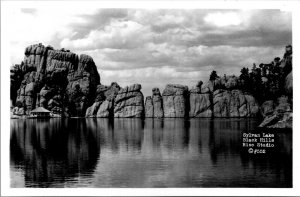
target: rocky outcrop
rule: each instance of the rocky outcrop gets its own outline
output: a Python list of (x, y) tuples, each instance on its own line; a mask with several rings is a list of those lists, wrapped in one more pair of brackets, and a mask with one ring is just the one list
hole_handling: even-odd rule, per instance
[(190, 90), (190, 94), (189, 99), (190, 106), (189, 117), (213, 117), (212, 104), (211, 94), (207, 93), (201, 93), (201, 89), (199, 88), (195, 88)]
[(220, 90), (216, 90), (213, 94), (213, 113), (214, 117), (256, 117), (259, 111), (259, 107), (255, 99), (252, 95), (245, 93), (239, 90), (231, 90), (233, 91), (218, 89)]
[(168, 118), (172, 117), (176, 118), (183, 117), (187, 117), (188, 115), (188, 87), (186, 86), (181, 85), (177, 84), (168, 84), (164, 90), (162, 95), (163, 99), (163, 107), (164, 117), (168, 117)]
[(98, 85), (97, 88), (96, 94), (95, 103), (86, 110), (86, 117), (112, 117), (114, 116), (113, 109), (114, 100), (118, 93), (120, 89), (120, 87), (116, 82), (112, 82), (110, 86), (102, 85)]
[[(263, 122), (258, 126), (260, 127), (277, 128), (287, 128), (291, 129), (292, 128), (293, 116), (292, 109), (293, 97), (293, 85), (292, 62), (292, 47), (293, 46), (290, 45), (286, 46), (286, 48), (285, 53), (282, 60), (281, 59), (280, 66), (281, 68), (283, 73), (281, 74), (285, 77), (284, 80), (284, 88), (283, 95), (276, 99), (276, 98), (272, 101), (268, 101), (269, 103), (273, 103), (273, 107), (269, 106), (265, 102), (263, 103), (261, 108), (264, 115), (264, 119)], [(264, 113), (265, 111), (269, 111), (268, 113)], [(269, 109), (270, 110), (265, 110), (265, 108)]]
[(153, 101), (151, 96), (147, 96), (145, 100), (145, 117), (148, 118), (153, 118), (154, 116), (154, 114)]
[(19, 65), (15, 65), (11, 70), (11, 98), (14, 105), (24, 109), (26, 114), (27, 114), (33, 109), (38, 106), (42, 106), (55, 113), (67, 114), (73, 116), (80, 116), (84, 115), (87, 107), (93, 103), (95, 91), (97, 86), (100, 82), (100, 77), (93, 59), (87, 55), (81, 55), (79, 56), (67, 50), (55, 50), (50, 46), (45, 47), (41, 44), (28, 46), (25, 50), (25, 54), (24, 61)]
[(141, 85), (139, 84), (135, 84), (121, 89), (120, 90), (117, 95), (114, 102), (114, 117), (118, 118), (125, 117), (123, 118), (136, 117), (143, 117), (144, 115), (144, 100), (143, 95), (141, 91)]
[(152, 89), (153, 97), (152, 95), (153, 105), (154, 117), (159, 118), (160, 118), (164, 117), (163, 106), (163, 100), (159, 89), (158, 88), (154, 88)]
[(103, 102), (95, 102), (93, 105), (87, 108), (85, 117), (96, 117), (97, 112), (99, 108), (102, 103)]
[(240, 85), (241, 87), (241, 83), (239, 79), (239, 78), (233, 75), (228, 76), (224, 75), (225, 76), (217, 78), (214, 80), (210, 80), (203, 85), (202, 85), (201, 89), (201, 93), (213, 93), (215, 90), (220, 89), (230, 90), (239, 89)]
[(100, 105), (96, 115), (96, 117), (102, 117), (100, 118), (107, 117), (113, 117), (114, 115), (114, 111), (113, 106), (114, 108), (114, 101), (118, 93), (121, 88), (116, 82), (112, 82), (110, 86), (104, 86), (102, 85), (98, 86), (97, 91), (97, 95), (96, 100), (100, 102), (103, 101)]
[(290, 73), (292, 72), (292, 64), (293, 54), (292, 56), (293, 52), (292, 47), (293, 46), (289, 45), (287, 46), (286, 46), (284, 55), (282, 61), (281, 59), (280, 67), (281, 67), (284, 74), (286, 76)]
[[(24, 60), (11, 68), (11, 116), (17, 116), (28, 115), (31, 110), (40, 106), (50, 110), (55, 117), (77, 116), (82, 117), (138, 117), (165, 118), (212, 117), (255, 117), (260, 115), (266, 119), (260, 126), (273, 127), (291, 127), (292, 113), (293, 78), (292, 73), (292, 46), (286, 46), (286, 52), (283, 59), (275, 58), (273, 63), (266, 65), (262, 64), (261, 71), (268, 68), (268, 72), (263, 72), (264, 76), (258, 74), (258, 68), (253, 67), (252, 74), (262, 79), (251, 79), (248, 69), (245, 69), (243, 80), (233, 75), (220, 77), (216, 74), (206, 83), (199, 81), (196, 88), (193, 88), (189, 91), (187, 86), (176, 84), (168, 84), (161, 95), (159, 88), (152, 88), (152, 96), (146, 97), (145, 103), (140, 84), (136, 84), (123, 88), (114, 82), (109, 86), (100, 84), (100, 77), (93, 59), (87, 55), (78, 55), (64, 49), (56, 50), (49, 46), (45, 47), (41, 44), (26, 47)], [(257, 100), (250, 94), (243, 91), (249, 91), (257, 97), (261, 92), (256, 92), (260, 82), (267, 87), (271, 84), (275, 90), (276, 98), (269, 96), (266, 101), (262, 99)], [(249, 83), (249, 79), (258, 82), (257, 89), (253, 88), (249, 90), (242, 87)], [(273, 81), (265, 76), (270, 73), (279, 79)], [(277, 98), (280, 93), (283, 97)]]
[(25, 111), (24, 108), (20, 107), (22, 108), (16, 107), (15, 106), (12, 110), (12, 115), (20, 116), (25, 115)]
[(265, 101), (261, 106), (261, 113), (263, 117), (265, 117), (271, 115), (274, 111), (274, 101), (272, 100), (267, 100), (269, 101)]
[(201, 93), (211, 93), (219, 86), (220, 82), (220, 81), (221, 80), (217, 79), (213, 81), (210, 80), (202, 85), (201, 89)]
[(110, 101), (106, 100), (102, 102), (97, 112), (96, 117), (103, 118), (112, 117), (114, 116), (113, 105), (113, 101)]
[(224, 83), (222, 85), (226, 87), (224, 88), (229, 90), (238, 89), (240, 86), (240, 82), (239, 78), (233, 75), (231, 76), (227, 76), (229, 77), (224, 76), (222, 79), (224, 80), (220, 80)]
[(290, 72), (285, 79), (285, 90), (287, 94), (292, 96), (293, 92), (293, 76), (292, 72)]
[(145, 117), (151, 117), (160, 118), (164, 117), (163, 106), (163, 101), (159, 88), (153, 88), (152, 91), (152, 97), (148, 96), (147, 98), (146, 96), (145, 107)]
[(288, 97), (285, 96), (281, 96), (283, 97), (278, 98), (276, 104), (277, 104), (273, 112), (268, 115), (266, 115), (263, 121), (259, 126), (259, 127), (278, 128), (292, 128), (292, 122), (293, 118), (292, 112), (292, 108)]

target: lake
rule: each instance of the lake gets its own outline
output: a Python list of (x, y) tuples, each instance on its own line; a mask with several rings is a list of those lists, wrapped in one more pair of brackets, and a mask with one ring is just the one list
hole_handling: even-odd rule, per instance
[(249, 154), (246, 148), (242, 147), (243, 139), (243, 133), (257, 130), (260, 121), (253, 119), (192, 119), (188, 120), (180, 119), (116, 119), (112, 120), (106, 119), (50, 119), (46, 120), (30, 119), (11, 119), (10, 150), (10, 165), (11, 187), (73, 187), (186, 187), (292, 187), (292, 131), (272, 131), (275, 136), (275, 147), (265, 154)]

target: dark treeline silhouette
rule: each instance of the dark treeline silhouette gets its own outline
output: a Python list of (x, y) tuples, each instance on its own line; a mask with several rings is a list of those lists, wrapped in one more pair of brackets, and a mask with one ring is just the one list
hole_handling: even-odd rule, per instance
[[(257, 66), (254, 62), (251, 70), (247, 67), (243, 67), (240, 72), (239, 81), (239, 89), (243, 90), (244, 92), (248, 92), (252, 94), (257, 100), (259, 104), (267, 100), (271, 100), (280, 96), (286, 94), (284, 86), (285, 86), (285, 80), (287, 76), (292, 70), (292, 61), (291, 59), (292, 49), (291, 45), (287, 45), (285, 53), (282, 60), (278, 57), (274, 58), (274, 60), (267, 64), (262, 63)], [(213, 81), (220, 78), (215, 70), (213, 70), (210, 76), (210, 80)]]

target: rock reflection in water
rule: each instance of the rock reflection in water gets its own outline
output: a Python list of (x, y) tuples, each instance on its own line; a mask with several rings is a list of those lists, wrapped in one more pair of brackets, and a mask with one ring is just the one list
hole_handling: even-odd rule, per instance
[(32, 119), (28, 120), (12, 120), (11, 131), (11, 139), (10, 144), (11, 154), (11, 165), (20, 168), (24, 171), (25, 186), (42, 187), (64, 187), (66, 183), (69, 179), (83, 174), (87, 176), (91, 175), (96, 164), (100, 149), (99, 148), (99, 144), (100, 144), (95, 132), (89, 129), (84, 121), (74, 119), (66, 120), (53, 119), (47, 120), (41, 120)]
[(137, 119), (89, 119), (68, 119), (62, 120), (58, 119), (44, 120), (11, 120), (11, 169), (12, 187), (292, 187), (292, 139), (291, 132), (276, 134), (276, 148), (269, 154), (262, 156), (249, 155), (242, 147), (242, 132), (254, 130), (259, 122), (253, 119), (193, 119), (189, 120), (179, 119), (147, 119), (143, 120)]

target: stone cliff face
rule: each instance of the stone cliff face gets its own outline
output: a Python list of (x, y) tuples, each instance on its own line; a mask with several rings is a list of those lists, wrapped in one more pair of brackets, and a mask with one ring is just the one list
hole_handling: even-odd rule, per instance
[(164, 117), (163, 106), (163, 102), (161, 94), (159, 89), (157, 88), (153, 88), (152, 91), (152, 97), (150, 96), (146, 97), (145, 106), (145, 117), (147, 117), (152, 118), (150, 117), (160, 118)]
[(213, 111), (214, 117), (254, 117), (258, 116), (259, 108), (258, 104), (253, 96), (249, 94), (243, 92), (239, 90), (231, 90), (233, 91), (218, 89), (220, 90), (216, 90), (213, 94)]
[(198, 88), (191, 89), (190, 92), (189, 100), (190, 106), (189, 117), (213, 117), (213, 113), (212, 96), (209, 92), (210, 91), (203, 91), (206, 93), (201, 92), (201, 89), (197, 87)]
[(114, 115), (113, 108), (114, 110), (114, 101), (118, 93), (121, 88), (116, 82), (113, 82), (110, 86), (100, 85), (97, 86), (96, 96), (94, 104), (87, 109), (86, 113), (86, 117), (113, 117)]
[(257, 102), (253, 96), (247, 93), (245, 93), (240, 90), (234, 89), (236, 90), (228, 90), (231, 89), (227, 85), (228, 89), (218, 89), (212, 92), (208, 91), (201, 92), (200, 88), (195, 88), (190, 90), (190, 94), (189, 98), (190, 106), (189, 117), (256, 117), (259, 111), (259, 107)]
[(135, 84), (121, 89), (120, 90), (117, 95), (114, 102), (114, 117), (120, 118), (137, 117), (144, 117), (144, 99), (143, 95), (141, 91), (141, 85), (139, 84)]
[(181, 85), (177, 84), (168, 84), (164, 90), (162, 95), (163, 99), (163, 107), (164, 117), (169, 118), (180, 118), (187, 117), (188, 115), (188, 87), (186, 86)]
[(93, 100), (96, 87), (100, 82), (100, 77), (93, 59), (89, 56), (85, 55), (77, 55), (68, 51), (63, 50), (55, 50), (49, 46), (46, 47), (41, 44), (33, 45), (26, 47), (24, 61), (19, 65), (15, 65), (11, 70), (11, 94), (12, 104), (17, 107), (17, 111), (23, 111), (26, 115), (33, 109), (38, 106), (42, 106), (62, 116), (80, 116), (84, 115), (86, 109)]
[(42, 106), (60, 117), (67, 117), (71, 116), (108, 118), (112, 117), (119, 118), (131, 118), (135, 117), (158, 118), (189, 118), (206, 117), (210, 118), (227, 117), (254, 117), (261, 116), (265, 118), (260, 126), (282, 128), (291, 127), (292, 123), (292, 96), (293, 92), (292, 73), (292, 48), (288, 46), (280, 65), (283, 71), (284, 81), (284, 94), (277, 98), (267, 100), (259, 104), (257, 100), (252, 95), (242, 88), (243, 84), (238, 76), (228, 76), (218, 77), (205, 83), (199, 82), (196, 87), (189, 90), (187, 86), (176, 84), (167, 84), (161, 95), (159, 88), (152, 88), (152, 96), (146, 97), (145, 103), (140, 84), (134, 84), (130, 86), (122, 88), (115, 82), (108, 86), (100, 84), (100, 77), (93, 59), (87, 55), (77, 55), (67, 50), (54, 50), (52, 47), (39, 44), (30, 46), (25, 49), (25, 56), (20, 65), (15, 65), (11, 70), (11, 98), (12, 108), (11, 112), (13, 116), (28, 115), (34, 108)]

